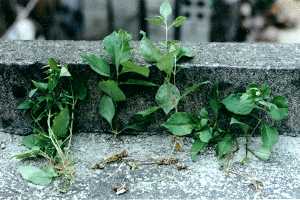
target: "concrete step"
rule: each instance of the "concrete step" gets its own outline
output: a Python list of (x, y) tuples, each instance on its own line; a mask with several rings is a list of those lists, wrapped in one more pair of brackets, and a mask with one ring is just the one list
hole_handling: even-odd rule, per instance
[[(35, 186), (23, 180), (16, 170), (18, 166), (28, 164), (41, 165), (43, 161), (28, 161), (24, 162), (15, 160), (12, 156), (26, 149), (19, 145), (22, 137), (0, 132), (0, 141), (5, 145), (0, 151), (0, 199), (34, 199), (38, 200), (47, 199), (132, 199), (246, 199), (262, 198), (269, 199), (300, 199), (300, 153), (299, 149), (300, 137), (281, 136), (274, 149), (271, 159), (267, 162), (261, 161), (252, 156), (250, 162), (245, 165), (240, 165), (238, 161), (244, 156), (242, 147), (231, 164), (230, 171), (228, 175), (221, 168), (221, 163), (211, 150), (199, 156), (196, 162), (191, 161), (189, 153), (191, 142), (189, 138), (184, 139), (183, 152), (173, 153), (172, 136), (163, 134), (152, 134), (146, 133), (136, 136), (122, 136), (115, 138), (111, 135), (104, 134), (82, 133), (75, 135), (72, 148), (76, 169), (76, 175), (75, 182), (66, 194), (61, 194), (58, 189), (59, 179), (48, 187)], [(112, 164), (101, 170), (90, 169), (94, 164), (109, 156), (127, 149), (130, 159), (142, 160), (141, 161), (174, 157), (187, 166), (186, 170), (179, 170), (174, 166), (140, 165), (135, 170), (131, 170), (129, 166), (122, 162)], [(119, 196), (111, 189), (116, 185), (125, 183), (129, 191)], [(254, 149), (259, 143), (259, 139), (254, 138)], [(255, 186), (261, 186), (255, 190)]]
[[(289, 118), (280, 124), (280, 134), (294, 136), (300, 134), (300, 44), (234, 44), (210, 43), (208, 44), (185, 44), (193, 50), (195, 58), (189, 62), (180, 65), (186, 68), (180, 72), (177, 77), (178, 88), (182, 88), (196, 82), (209, 80), (214, 83), (219, 82), (225, 87), (221, 89), (224, 94), (245, 88), (250, 83), (268, 83), (276, 95), (283, 95), (287, 97), (289, 102)], [(72, 65), (73, 72), (88, 78), (89, 98), (79, 106), (77, 116), (77, 128), (82, 132), (104, 132), (107, 128), (107, 123), (102, 121), (97, 111), (100, 93), (96, 86), (100, 78), (94, 73), (82, 62), (80, 55), (86, 53), (94, 53), (106, 57), (100, 42), (45, 41), (16, 41), (12, 42), (0, 41), (0, 130), (17, 134), (30, 134), (30, 122), (22, 112), (16, 110), (18, 103), (22, 101), (31, 87), (31, 79), (42, 79), (41, 66), (45, 65), (49, 57), (53, 57), (64, 63)], [(131, 87), (125, 89), (129, 100), (120, 107), (119, 121), (125, 124), (134, 113), (154, 104), (155, 89), (148, 89), (136, 90)], [(207, 101), (208, 87), (189, 97), (180, 109), (190, 111), (202, 107)], [(133, 42), (134, 50), (134, 56), (138, 62), (143, 64), (143, 60), (138, 53), (138, 44)], [(151, 78), (159, 84), (162, 80), (156, 71), (152, 70)], [(161, 131), (156, 125), (148, 130)]]

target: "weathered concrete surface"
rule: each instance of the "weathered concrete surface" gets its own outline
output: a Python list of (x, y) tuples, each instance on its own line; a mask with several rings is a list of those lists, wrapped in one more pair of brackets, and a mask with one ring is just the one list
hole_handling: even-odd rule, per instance
[[(22, 137), (3, 133), (0, 133), (0, 142), (4, 143), (6, 147), (0, 150), (0, 199), (37, 199), (111, 199), (192, 199), (196, 198), (203, 199), (252, 199), (256, 197), (276, 199), (300, 199), (300, 153), (299, 149), (300, 138), (281, 136), (269, 162), (264, 162), (252, 157), (248, 164), (243, 166), (235, 162), (241, 159), (243, 152), (238, 154), (231, 169), (244, 176), (231, 174), (227, 176), (220, 168), (220, 162), (216, 159), (213, 150), (200, 156), (196, 162), (192, 162), (189, 155), (191, 141), (187, 139), (184, 140), (183, 152), (173, 153), (172, 137), (164, 134), (158, 135), (145, 134), (137, 136), (123, 136), (116, 139), (111, 135), (82, 133), (75, 136), (73, 146), (74, 157), (77, 172), (75, 182), (66, 194), (59, 194), (58, 189), (59, 179), (47, 187), (35, 186), (24, 181), (16, 171), (17, 166), (28, 164), (41, 164), (41, 162), (28, 161), (20, 162), (11, 157), (25, 149), (19, 143)], [(147, 160), (162, 158), (175, 157), (182, 163), (188, 166), (187, 170), (178, 171), (175, 166), (140, 165), (137, 170), (132, 170), (124, 163), (116, 163), (108, 166), (103, 170), (92, 170), (91, 167), (98, 161), (124, 149), (128, 150), (130, 159)], [(118, 196), (112, 191), (112, 187), (121, 183), (127, 184), (129, 191), (125, 194)], [(256, 191), (251, 184), (251, 178), (262, 182), (264, 186), (261, 191)], [(258, 144), (257, 138), (255, 143), (254, 147)]]
[[(300, 44), (232, 44), (210, 43), (208, 44), (197, 44), (191, 45), (187, 44), (193, 51), (195, 58), (191, 61), (180, 66), (187, 67), (179, 73), (177, 78), (178, 86), (181, 88), (190, 84), (207, 80), (214, 82), (221, 82), (224, 87), (222, 89), (225, 94), (234, 90), (240, 90), (250, 83), (266, 83), (270, 85), (275, 94), (285, 95), (288, 99), (290, 109), (289, 118), (282, 123), (280, 130), (282, 134), (296, 135), (300, 135)], [(30, 79), (42, 79), (41, 65), (46, 64), (48, 58), (52, 57), (57, 59), (64, 63), (72, 65), (76, 70), (73, 71), (88, 79), (89, 93), (89, 98), (80, 106), (78, 114), (77, 123), (79, 130), (85, 132), (95, 132), (105, 130), (106, 124), (101, 121), (97, 111), (100, 93), (96, 87), (99, 78), (96, 74), (91, 72), (87, 66), (83, 64), (79, 54), (90, 53), (95, 53), (102, 56), (106, 56), (101, 46), (101, 42), (43, 41), (16, 41), (12, 42), (0, 41), (0, 48), (0, 126), (4, 131), (19, 134), (26, 134), (30, 132), (30, 124), (24, 115), (15, 109), (18, 103), (23, 100), (30, 88)], [(130, 116), (135, 112), (143, 109), (149, 105), (154, 105), (153, 99), (157, 88), (136, 90), (135, 88), (129, 87), (125, 89), (129, 100), (121, 106), (120, 117), (120, 122), (126, 122)], [(180, 110), (194, 110), (202, 106), (207, 99), (208, 88), (204, 88), (202, 91), (188, 98), (186, 102), (181, 106)], [(138, 48), (134, 48), (135, 52), (134, 54), (137, 61), (143, 63), (141, 58), (137, 51)], [(150, 78), (154, 78), (157, 83), (161, 83), (154, 69)]]

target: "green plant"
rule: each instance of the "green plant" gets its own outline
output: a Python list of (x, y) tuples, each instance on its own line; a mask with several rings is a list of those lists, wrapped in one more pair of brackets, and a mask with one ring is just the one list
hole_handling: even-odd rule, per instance
[(157, 105), (146, 110), (142, 112), (138, 113), (144, 117), (152, 114), (161, 108), (167, 116), (173, 109), (176, 112), (178, 112), (178, 105), (180, 101), (190, 94), (198, 89), (203, 85), (209, 83), (206, 82), (195, 84), (190, 87), (186, 88), (182, 94), (176, 85), (176, 75), (180, 70), (177, 64), (182, 58), (193, 58), (193, 56), (188, 48), (183, 47), (179, 41), (169, 40), (168, 37), (170, 29), (174, 27), (179, 27), (183, 25), (186, 19), (185, 17), (181, 16), (177, 17), (174, 21), (170, 23), (169, 20), (172, 14), (172, 8), (169, 1), (165, 0), (160, 7), (160, 15), (152, 17), (147, 19), (151, 24), (162, 27), (165, 33), (165, 40), (160, 46), (156, 46), (156, 44), (146, 37), (146, 33), (142, 32), (143, 37), (140, 43), (140, 51), (145, 60), (146, 61), (154, 65), (164, 74), (165, 78), (164, 82), (159, 88), (156, 94), (155, 98)]
[[(178, 106), (179, 102), (191, 93), (197, 91), (202, 85), (210, 83), (208, 81), (193, 85), (185, 89), (182, 95), (176, 85), (176, 74), (180, 71), (176, 63), (183, 57), (193, 58), (190, 51), (182, 46), (178, 41), (168, 41), (168, 32), (170, 28), (182, 26), (186, 19), (181, 16), (176, 18), (174, 22), (169, 23), (168, 19), (172, 13), (172, 8), (167, 0), (160, 6), (160, 15), (147, 19), (150, 23), (162, 27), (165, 31), (165, 40), (162, 44), (162, 48), (157, 47), (152, 41), (147, 38), (144, 32), (142, 32), (143, 37), (140, 46), (140, 51), (146, 61), (155, 65), (159, 70), (165, 74), (165, 80), (158, 90), (155, 98), (157, 105), (137, 114), (147, 117), (161, 108), (167, 116), (174, 110), (175, 110), (162, 126), (176, 136), (181, 136), (192, 135), (195, 141), (192, 147), (192, 159), (194, 160), (199, 152), (203, 151), (207, 146), (212, 145), (216, 147), (218, 157), (222, 158), (233, 153), (235, 145), (238, 149), (238, 137), (243, 136), (246, 138), (246, 154), (245, 161), (248, 157), (248, 152), (251, 152), (261, 159), (268, 159), (270, 155), (273, 145), (277, 142), (278, 134), (277, 130), (267, 123), (263, 113), (269, 114), (273, 120), (281, 120), (287, 117), (288, 108), (286, 98), (278, 96), (271, 99), (271, 92), (269, 87), (265, 85), (250, 85), (246, 92), (241, 94), (234, 94), (230, 95), (223, 100), (220, 100), (218, 87), (214, 87), (212, 95), (209, 102), (210, 110), (214, 113), (210, 116), (206, 108), (201, 109), (196, 113), (178, 112)], [(249, 147), (250, 139), (258, 130), (259, 126), (262, 138), (262, 146), (258, 151), (254, 152)], [(236, 134), (236, 126), (240, 127), (242, 134)], [(249, 121), (253, 124), (244, 123)]]
[(137, 75), (145, 78), (149, 77), (150, 71), (149, 66), (141, 66), (135, 63), (132, 58), (132, 48), (130, 45), (132, 38), (128, 33), (122, 30), (114, 32), (108, 36), (103, 40), (103, 44), (104, 48), (107, 53), (111, 58), (112, 65), (110, 66), (107, 61), (102, 58), (92, 54), (90, 55), (83, 55), (82, 57), (85, 62), (90, 65), (91, 69), (100, 75), (103, 79), (98, 84), (98, 88), (103, 92), (99, 105), (99, 113), (109, 124), (111, 128), (113, 134), (117, 135), (128, 129), (132, 129), (134, 126), (126, 126), (120, 130), (119, 125), (116, 120), (116, 116), (118, 104), (120, 102), (126, 101), (126, 96), (120, 86), (127, 85), (135, 85), (152, 87), (157, 85), (153, 83), (139, 78), (130, 79), (127, 75), (129, 73)]
[[(215, 87), (209, 103), (213, 114), (210, 116), (207, 109), (203, 108), (199, 112), (194, 114), (183, 112), (175, 113), (163, 126), (173, 134), (179, 136), (192, 135), (195, 140), (192, 146), (191, 153), (193, 161), (197, 154), (203, 151), (208, 146), (215, 146), (218, 157), (223, 158), (233, 153), (238, 147), (238, 137), (246, 137), (246, 155), (244, 161), (248, 159), (248, 152), (250, 152), (259, 158), (265, 160), (269, 159), (273, 145), (278, 141), (278, 131), (273, 125), (271, 119), (277, 121), (287, 118), (288, 112), (288, 107), (287, 100), (281, 96), (272, 97), (270, 88), (266, 85), (259, 86), (255, 84), (251, 84), (244, 93), (231, 94), (221, 101), (217, 87)], [(251, 150), (249, 146), (251, 139), (256, 132), (260, 132), (262, 143), (261, 147), (256, 151)], [(271, 118), (269, 120), (265, 114)], [(235, 128), (240, 128), (240, 131)]]
[(44, 67), (46, 70), (47, 82), (32, 81), (34, 88), (29, 92), (28, 99), (21, 103), (17, 109), (24, 110), (29, 113), (33, 121), (33, 134), (24, 137), (22, 144), (30, 150), (15, 156), (18, 159), (23, 159), (39, 157), (40, 156), (45, 158), (49, 161), (50, 165), (43, 169), (30, 166), (25, 166), (18, 168), (24, 178), (34, 183), (44, 185), (49, 184), (54, 176), (64, 175), (68, 180), (72, 179), (74, 172), (73, 164), (69, 157), (70, 150), (73, 132), (74, 114), (75, 108), (78, 102), (85, 99), (87, 91), (82, 81), (71, 79), (73, 78), (68, 70), (68, 66), (64, 65), (60, 65), (53, 59), (49, 59), (48, 65)]

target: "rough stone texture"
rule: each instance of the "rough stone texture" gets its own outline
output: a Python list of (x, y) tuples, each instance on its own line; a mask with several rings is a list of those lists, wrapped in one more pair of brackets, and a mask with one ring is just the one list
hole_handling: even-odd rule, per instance
[[(75, 182), (65, 195), (58, 192), (59, 179), (47, 187), (36, 186), (24, 181), (16, 170), (18, 166), (27, 164), (42, 165), (41, 159), (36, 162), (32, 161), (20, 162), (11, 157), (25, 149), (19, 144), (22, 137), (0, 132), (0, 141), (6, 145), (5, 149), (0, 149), (0, 199), (50, 199), (54, 200), (59, 199), (170, 199), (246, 199), (262, 198), (267, 199), (300, 199), (300, 153), (299, 148), (300, 138), (281, 136), (278, 143), (275, 147), (270, 161), (264, 162), (252, 157), (249, 163), (243, 166), (237, 163), (244, 154), (242, 149), (237, 155), (230, 169), (242, 175), (236, 175), (231, 173), (227, 176), (220, 168), (221, 162), (217, 160), (212, 150), (199, 156), (197, 162), (192, 162), (189, 155), (191, 141), (187, 137), (183, 142), (183, 152), (173, 153), (172, 137), (164, 134), (156, 135), (146, 133), (138, 136), (122, 136), (115, 139), (112, 135), (84, 133), (75, 136), (73, 144), (74, 160), (76, 164), (76, 175)], [(128, 150), (130, 159), (147, 160), (173, 157), (178, 158), (180, 162), (188, 166), (187, 170), (178, 171), (175, 166), (163, 166), (149, 165), (139, 166), (137, 170), (132, 170), (124, 163), (116, 163), (108, 166), (103, 170), (92, 170), (91, 166), (105, 158), (124, 149)], [(112, 191), (112, 187), (121, 183), (127, 184), (129, 190), (126, 194), (118, 196)], [(262, 182), (264, 186), (261, 191), (256, 191), (251, 184), (251, 178)], [(259, 139), (255, 139), (253, 149), (258, 145)]]
[[(300, 44), (232, 44), (211, 43), (207, 44), (185, 44), (191, 48), (196, 56), (193, 60), (180, 65), (186, 68), (178, 74), (177, 81), (179, 87), (182, 88), (190, 84), (207, 80), (214, 82), (222, 82), (224, 93), (227, 93), (235, 89), (240, 90), (250, 83), (268, 83), (271, 87), (275, 94), (279, 94), (288, 97), (290, 109), (289, 118), (281, 124), (281, 134), (300, 135), (300, 55)], [(30, 124), (24, 115), (16, 109), (17, 104), (25, 97), (30, 88), (30, 80), (42, 78), (41, 66), (45, 65), (49, 57), (55, 58), (64, 63), (72, 65), (73, 71), (80, 74), (88, 79), (89, 93), (89, 98), (80, 106), (78, 114), (78, 127), (80, 131), (94, 132), (106, 130), (106, 123), (101, 122), (97, 113), (97, 108), (100, 94), (95, 87), (99, 77), (90, 71), (88, 67), (81, 62), (80, 54), (89, 53), (95, 53), (101, 56), (106, 56), (101, 46), (101, 42), (43, 41), (16, 41), (12, 42), (0, 41), (0, 128), (6, 132), (10, 132), (18, 134), (28, 134), (30, 131)], [(136, 111), (140, 111), (149, 105), (154, 105), (153, 101), (156, 89), (137, 89), (129, 87), (125, 89), (129, 100), (121, 106), (120, 117), (120, 122), (126, 122), (130, 116)], [(204, 88), (202, 91), (188, 98), (181, 108), (187, 110), (194, 110), (201, 107), (203, 102), (205, 102), (208, 88)], [(162, 83), (156, 71), (152, 70), (151, 77), (158, 83)], [(141, 58), (135, 47), (135, 57), (138, 62), (143, 63)], [(132, 44), (137, 47), (136, 43)]]

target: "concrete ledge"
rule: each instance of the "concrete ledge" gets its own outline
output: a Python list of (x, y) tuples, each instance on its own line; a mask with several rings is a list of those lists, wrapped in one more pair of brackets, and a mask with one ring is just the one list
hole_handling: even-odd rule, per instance
[[(182, 64), (186, 69), (182, 70), (178, 77), (178, 86), (181, 88), (192, 83), (208, 80), (215, 82), (221, 82), (224, 87), (222, 92), (227, 93), (234, 90), (240, 90), (250, 83), (266, 83), (270, 85), (275, 94), (284, 95), (288, 97), (290, 109), (289, 118), (281, 124), (280, 130), (282, 134), (295, 136), (300, 134), (300, 44), (237, 44), (210, 43), (206, 44), (195, 44), (191, 45), (187, 44), (193, 51), (196, 56), (195, 59), (188, 63)], [(93, 53), (105, 56), (100, 42), (47, 41), (14, 41), (12, 42), (0, 41), (0, 129), (6, 132), (11, 132), (17, 134), (28, 134), (30, 131), (30, 123), (22, 113), (16, 110), (16, 106), (25, 96), (30, 89), (30, 79), (39, 79), (42, 77), (41, 66), (46, 64), (48, 58), (52, 57), (57, 59), (64, 63), (72, 65), (75, 68), (73, 72), (81, 73), (81, 75), (88, 78), (89, 91), (90, 95), (88, 100), (80, 106), (78, 114), (78, 130), (84, 132), (100, 132), (106, 130), (106, 124), (101, 121), (97, 112), (97, 108), (100, 93), (96, 90), (96, 85), (99, 79), (95, 74), (91, 72), (87, 66), (83, 64), (80, 58), (80, 54), (87, 53)], [(153, 98), (156, 90), (154, 89), (136, 91), (129, 87), (124, 89), (127, 91), (129, 100), (122, 106), (120, 113), (120, 123), (128, 121), (129, 115), (141, 110), (149, 105), (153, 105)], [(206, 101), (206, 96), (208, 88), (188, 98), (186, 102), (181, 109), (190, 110), (203, 106), (202, 103)], [(136, 60), (141, 63), (143, 62), (137, 51), (137, 43), (134, 43), (135, 55)], [(151, 75), (158, 83), (161, 81), (154, 70)], [(160, 130), (156, 127), (151, 127), (152, 130)]]
[[(245, 43), (200, 43), (198, 44), (184, 44), (188, 47), (191, 48), (196, 56), (187, 66), (193, 65), (191, 66), (225, 67), (242, 68), (265, 69), (286, 69), (284, 70), (300, 69), (300, 44), (267, 44), (261, 43), (257, 44)], [(102, 51), (101, 41), (18, 41), (0, 41), (0, 59), (2, 65), (10, 66), (12, 65), (25, 66), (39, 64), (46, 64), (49, 57), (58, 58), (62, 63), (75, 64), (83, 64), (80, 55), (84, 53), (94, 53), (103, 56), (107, 55)], [(134, 48), (136, 57), (140, 62), (143, 62), (141, 58), (137, 53), (137, 48)], [(137, 47), (137, 43), (132, 44)]]
[[(299, 149), (300, 138), (281, 136), (278, 143), (275, 147), (271, 159), (267, 162), (259, 161), (254, 158), (247, 164), (243, 166), (235, 162), (232, 169), (246, 177), (254, 178), (262, 182), (264, 186), (261, 191), (256, 191), (251, 184), (251, 180), (234, 174), (226, 175), (220, 168), (220, 162), (214, 157), (214, 152), (210, 151), (200, 156), (197, 162), (192, 162), (189, 153), (191, 142), (188, 138), (184, 140), (184, 151), (173, 155), (172, 137), (164, 134), (154, 135), (147, 133), (137, 136), (122, 136), (116, 139), (112, 135), (102, 134), (80, 133), (74, 137), (73, 149), (77, 172), (75, 182), (68, 193), (61, 195), (58, 190), (59, 179), (48, 187), (35, 186), (24, 181), (16, 171), (17, 166), (28, 164), (42, 164), (31, 161), (21, 162), (11, 158), (15, 154), (25, 149), (19, 144), (22, 137), (3, 133), (0, 132), (0, 142), (5, 143), (5, 148), (0, 151), (0, 199), (35, 199), (39, 200), (46, 199), (121, 199), (211, 199), (251, 199), (255, 197), (267, 199), (300, 199), (300, 153)], [(126, 164), (116, 163), (107, 167), (103, 170), (94, 171), (91, 168), (95, 163), (108, 156), (125, 149), (128, 150), (131, 159), (146, 160), (152, 158), (164, 158), (172, 156), (178, 158), (180, 162), (188, 166), (187, 170), (178, 171), (175, 166), (159, 166), (153, 165), (141, 166), (135, 170), (130, 170)], [(112, 186), (125, 182), (130, 190), (125, 194), (118, 196), (112, 191)], [(234, 160), (240, 160), (243, 154), (242, 149)], [(254, 147), (259, 143), (257, 138)]]

